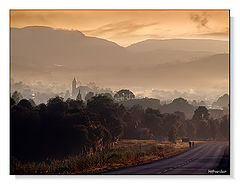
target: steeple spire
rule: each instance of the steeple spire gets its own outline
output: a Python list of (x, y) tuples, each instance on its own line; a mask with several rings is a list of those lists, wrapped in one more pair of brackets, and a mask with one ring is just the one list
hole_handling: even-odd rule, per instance
[(75, 76), (72, 82), (72, 97), (74, 97), (76, 93), (76, 87), (77, 89), (76, 85), (76, 81)]

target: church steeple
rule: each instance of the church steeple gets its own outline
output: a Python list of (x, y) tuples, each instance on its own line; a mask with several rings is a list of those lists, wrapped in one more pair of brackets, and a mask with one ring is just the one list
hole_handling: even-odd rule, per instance
[(76, 81), (75, 76), (72, 82), (72, 97), (74, 97), (76, 93), (76, 87), (77, 89), (76, 85)]

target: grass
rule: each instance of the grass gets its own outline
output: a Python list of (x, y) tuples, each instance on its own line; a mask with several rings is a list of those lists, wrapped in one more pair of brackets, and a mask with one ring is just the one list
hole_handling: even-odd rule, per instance
[(182, 152), (188, 148), (188, 143), (184, 143), (178, 142), (177, 144), (165, 143), (161, 143), (157, 141), (153, 140), (122, 140), (115, 144), (112, 150), (107, 152), (101, 152), (86, 156), (78, 155), (68, 157), (62, 160), (51, 159), (47, 159), (41, 162), (24, 162), (20, 161), (13, 157), (11, 159), (11, 174), (94, 174), (121, 167), (136, 165), (145, 163), (174, 155), (180, 152)]

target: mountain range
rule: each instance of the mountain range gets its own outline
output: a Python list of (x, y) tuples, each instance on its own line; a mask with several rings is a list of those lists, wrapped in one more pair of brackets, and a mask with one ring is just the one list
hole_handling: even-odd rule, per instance
[(200, 39), (179, 39), (157, 40), (147, 40), (133, 44), (127, 47), (122, 47), (115, 43), (101, 38), (91, 37), (85, 35), (79, 31), (71, 30), (54, 29), (49, 27), (37, 26), (30, 26), (22, 28), (11, 28), (10, 36), (11, 46), (10, 44), (11, 58), (11, 77), (20, 80), (28, 80), (33, 79), (46, 82), (51, 81), (56, 81), (67, 82), (76, 76), (83, 81), (95, 81), (100, 84), (109, 86), (120, 85), (139, 85), (159, 86), (160, 83), (165, 86), (167, 81), (170, 85), (174, 86), (176, 79), (186, 80), (186, 85), (192, 85), (187, 81), (200, 80), (199, 76), (207, 75), (209, 80), (209, 76), (215, 81), (226, 79), (228, 76), (228, 41)]

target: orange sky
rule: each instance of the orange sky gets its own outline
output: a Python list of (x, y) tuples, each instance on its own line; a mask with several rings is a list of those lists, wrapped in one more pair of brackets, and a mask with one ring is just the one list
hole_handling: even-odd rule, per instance
[(134, 43), (148, 39), (186, 38), (200, 38), (215, 39), (228, 40), (229, 18), (229, 10), (203, 10), (192, 11), (182, 10), (134, 10), (136, 11), (128, 10), (121, 11), (113, 10), (36, 10), (10, 10), (10, 23), (11, 27), (22, 27), (36, 25), (54, 27), (52, 28), (71, 29), (78, 30), (88, 36), (93, 36), (106, 39), (117, 43), (122, 46), (127, 46)]

